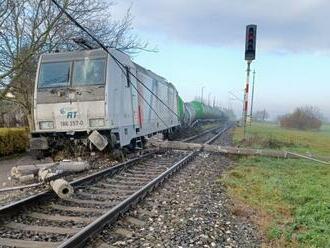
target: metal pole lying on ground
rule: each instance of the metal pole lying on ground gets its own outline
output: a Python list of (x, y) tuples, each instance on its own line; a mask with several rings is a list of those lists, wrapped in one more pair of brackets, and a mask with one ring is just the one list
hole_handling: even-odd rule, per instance
[(260, 156), (278, 158), (302, 158), (314, 161), (323, 164), (330, 165), (330, 162), (328, 162), (312, 158), (299, 154), (286, 151), (265, 149), (242, 148), (226, 146), (211, 145), (203, 144), (187, 143), (179, 141), (161, 141), (163, 142), (155, 141), (150, 141), (148, 145), (159, 148), (172, 149), (179, 150), (198, 151), (202, 151), (214, 153), (227, 154), (249, 156)]

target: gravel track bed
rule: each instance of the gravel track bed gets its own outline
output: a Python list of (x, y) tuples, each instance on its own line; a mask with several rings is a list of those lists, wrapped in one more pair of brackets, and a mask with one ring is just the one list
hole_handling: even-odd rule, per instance
[[(83, 193), (88, 193), (88, 189), (89, 185), (79, 188), (73, 200), (67, 200), (54, 199), (46, 202), (53, 202), (59, 205), (71, 207), (78, 207), (100, 209), (104, 209), (108, 210), (118, 202), (103, 198), (96, 196), (91, 198), (94, 202), (87, 203), (88, 197), (80, 195)], [(5, 238), (11, 238), (38, 241), (47, 241), (58, 242), (68, 238), (72, 235), (64, 234), (40, 233), (36, 233), (32, 231), (21, 231), (6, 227), (0, 226), (0, 237)], [(155, 167), (164, 171), (175, 162), (183, 158), (188, 153), (170, 150), (162, 154), (153, 155), (152, 157), (136, 165), (140, 173), (147, 172), (150, 168), (152, 171), (155, 164), (159, 166)], [(190, 191), (183, 191), (183, 195), (180, 196), (179, 192), (173, 190), (178, 188), (177, 185), (188, 186), (192, 186), (177, 175), (172, 183), (165, 184), (164, 189), (169, 191), (168, 195), (160, 196), (158, 200), (146, 200), (145, 207), (149, 213), (154, 211), (155, 207), (158, 208), (160, 203), (167, 202), (166, 198), (178, 197), (179, 203), (187, 205), (189, 200), (194, 199), (189, 195)], [(79, 228), (84, 226), (84, 224), (67, 221), (59, 223), (55, 221), (32, 218), (25, 215), (13, 217), (7, 220), (12, 222), (27, 225), (44, 226), (47, 231), (47, 226), (52, 227)], [(153, 217), (146, 217), (142, 219), (146, 222), (146, 228), (142, 228), (139, 232), (145, 234), (138, 239), (140, 243), (135, 244), (123, 241), (126, 245), (131, 244), (134, 246), (124, 246), (127, 247), (139, 247), (146, 244), (148, 245), (149, 239), (145, 239), (145, 237), (153, 236), (152, 231), (155, 231), (155, 238), (159, 237), (157, 233), (167, 229), (163, 227), (152, 226), (156, 223), (153, 219), (159, 219), (163, 215), (156, 212), (157, 215), (150, 215)], [(46, 213), (55, 213), (70, 216), (85, 217), (100, 216), (100, 212), (95, 214), (62, 210), (58, 210), (51, 208), (51, 204), (45, 203), (34, 206), (35, 212)], [(110, 179), (105, 177), (93, 185), (96, 185), (101, 182), (112, 184), (122, 184), (126, 189), (147, 184), (135, 179), (128, 182), (125, 178), (117, 178), (118, 175)], [(205, 155), (198, 157), (197, 162), (193, 161), (192, 164), (195, 165), (195, 171), (189, 171), (188, 176), (185, 172), (178, 174), (198, 181), (199, 178), (194, 178), (200, 168), (198, 168), (199, 162), (203, 161), (211, 156)], [(178, 211), (183, 207), (174, 200), (173, 204), (167, 204), (168, 207), (175, 207)], [(192, 193), (196, 193), (196, 190), (203, 190), (204, 181), (199, 187), (192, 185), (195, 189)], [(122, 242), (120, 234), (119, 237), (115, 236), (116, 240), (109, 240), (111, 243)], [(207, 140), (215, 134), (210, 133), (202, 137), (203, 141)], [(119, 227), (126, 228), (127, 223), (118, 222)], [(118, 199), (119, 195), (114, 191), (112, 195), (114, 199)], [(217, 171), (209, 170), (214, 178)], [(133, 228), (135, 234), (136, 228), (132, 225), (128, 225), (128, 228)], [(134, 176), (134, 170), (135, 166), (133, 166), (130, 173)], [(199, 176), (204, 178), (208, 175), (201, 175)], [(160, 191), (156, 191), (155, 195), (159, 194)], [(30, 209), (24, 213), (27, 213), (33, 209)], [(123, 170), (120, 174), (126, 173), (127, 169), (125, 173)], [(81, 203), (80, 199), (86, 201)], [(101, 201), (99, 204), (94, 201)], [(101, 204), (105, 202), (110, 204)], [(167, 209), (165, 213), (171, 210)], [(172, 243), (174, 245), (180, 243)], [(137, 217), (140, 218), (140, 213)], [(212, 165), (208, 164), (206, 167)], [(195, 199), (194, 202), (198, 201)]]
[(11, 220), (14, 222), (18, 222), (23, 224), (39, 226), (45, 226), (46, 230), (47, 228), (47, 226), (54, 227), (68, 227), (81, 228), (87, 225), (84, 224), (71, 221), (62, 222), (60, 221), (51, 221), (49, 220), (39, 219), (27, 216), (20, 216)]
[(194, 139), (190, 141), (187, 142), (189, 143), (203, 143), (207, 141), (215, 135), (218, 131), (223, 129), (225, 126), (226, 125), (222, 125), (220, 126), (219, 127), (219, 128), (200, 137)]
[(75, 197), (76, 199), (87, 200), (94, 200), (102, 202), (108, 202), (121, 200), (122, 198), (119, 197), (112, 194), (107, 194), (107, 196), (106, 197), (98, 196), (98, 192), (94, 192), (93, 195), (89, 196), (83, 195), (79, 195), (79, 193), (76, 193)]
[(70, 238), (71, 235), (65, 234), (67, 235), (60, 234), (42, 233), (42, 234), (30, 231), (14, 230), (15, 229), (10, 230), (0, 227), (1, 238), (11, 238), (29, 240), (36, 241), (40, 241), (59, 242), (63, 241), (66, 239)]
[[(200, 153), (196, 159), (191, 162), (178, 173), (171, 178), (159, 189), (154, 192), (142, 202), (138, 205), (136, 209), (130, 211), (116, 223), (112, 226), (108, 226), (96, 237), (88, 243), (87, 247), (98, 247), (102, 242), (115, 247), (260, 247), (261, 243), (260, 236), (255, 226), (240, 217), (235, 216), (231, 211), (233, 204), (228, 196), (224, 187), (219, 181), (222, 172), (227, 169), (230, 164), (230, 160), (222, 156), (205, 153)], [(213, 144), (230, 145), (231, 137), (230, 132), (226, 132), (223, 136), (216, 140)], [(132, 224), (127, 218), (133, 217), (144, 223), (139, 225)]]
[(112, 204), (109, 201), (109, 205), (105, 205), (101, 203), (99, 204), (87, 203), (78, 203), (70, 201), (60, 201), (56, 203), (63, 206), (72, 207), (79, 207), (86, 208), (103, 209), (107, 209), (111, 208), (111, 204), (112, 205), (116, 205), (114, 203)]
[(47, 186), (40, 186), (40, 187), (29, 189), (25, 189), (8, 192), (6, 192), (0, 193), (0, 207), (19, 200), (26, 198), (30, 196), (35, 195), (41, 192), (49, 190)]
[(100, 215), (100, 214), (96, 212), (94, 213), (87, 213), (75, 211), (61, 210), (54, 209), (50, 208), (48, 209), (44, 209), (40, 208), (40, 209), (38, 212), (45, 214), (58, 215), (68, 216), (77, 217), (87, 217), (85, 218), (99, 217)]
[[(72, 235), (72, 231), (75, 232), (77, 228), (82, 228), (86, 226), (86, 220), (84, 224), (82, 220), (76, 221), (68, 220), (64, 221), (58, 220), (44, 219), (43, 217), (29, 216), (29, 213), (46, 213), (44, 214), (56, 213), (65, 216), (90, 217), (99, 217), (102, 213), (96, 211), (96, 209), (103, 210), (108, 210), (130, 195), (129, 193), (125, 194), (116, 191), (116, 187), (108, 187), (109, 192), (103, 194), (103, 197), (90, 195), (88, 193), (89, 187), (101, 183), (111, 183), (126, 188), (132, 187), (137, 185), (142, 186), (149, 182), (152, 178), (146, 176), (147, 180), (143, 183), (138, 181), (130, 180), (128, 183), (126, 178), (118, 176), (127, 172), (127, 169), (125, 169), (111, 179), (105, 177), (100, 179), (93, 183), (89, 183), (79, 188), (72, 199), (64, 200), (56, 198), (52, 198), (43, 203), (38, 203), (31, 208), (20, 212), (20, 214), (9, 217), (0, 227), (0, 238), (8, 238), (28, 240), (39, 241), (50, 241), (55, 242), (62, 241)], [(158, 169), (159, 173), (155, 174), (156, 177), (170, 166), (184, 157), (187, 152), (175, 151), (170, 150), (163, 153), (154, 155), (152, 157), (145, 159), (130, 167), (130, 170), (134, 171), (135, 166), (146, 171), (150, 168)], [(52, 206), (53, 202), (64, 210), (55, 210)], [(75, 209), (67, 212), (67, 207), (78, 207)], [(89, 208), (90, 210), (84, 213), (84, 209), (78, 208)], [(46, 233), (47, 232), (59, 232), (58, 234)], [(89, 213), (91, 209), (96, 215)], [(70, 232), (64, 229), (62, 228), (69, 228)], [(39, 229), (38, 233), (33, 231)], [(31, 231), (24, 231), (26, 230), (33, 230)]]
[(216, 124), (212, 127), (210, 127), (207, 129), (206, 129), (202, 127), (209, 124), (205, 123), (207, 124), (202, 124), (201, 126), (193, 128), (189, 127), (184, 127), (186, 128), (181, 129), (179, 133), (174, 133), (173, 137), (175, 138), (171, 139), (172, 140), (182, 140), (198, 134), (209, 129), (211, 129), (217, 125), (219, 125), (220, 126), (225, 124), (224, 122), (220, 121), (216, 122), (218, 123), (213, 123)]

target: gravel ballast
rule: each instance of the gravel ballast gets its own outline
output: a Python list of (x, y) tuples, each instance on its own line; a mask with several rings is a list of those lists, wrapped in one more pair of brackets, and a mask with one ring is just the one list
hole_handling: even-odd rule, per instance
[[(164, 183), (163, 187), (154, 192), (113, 226), (109, 226), (103, 230), (101, 234), (89, 242), (89, 247), (97, 247), (104, 243), (117, 247), (260, 247), (261, 243), (259, 234), (255, 226), (240, 217), (235, 216), (231, 211), (233, 204), (220, 180), (221, 174), (230, 166), (230, 160), (222, 156), (205, 153), (201, 153), (178, 173)], [(214, 143), (226, 145), (230, 144), (230, 135), (226, 134)], [(137, 224), (131, 221), (132, 217), (136, 220)]]

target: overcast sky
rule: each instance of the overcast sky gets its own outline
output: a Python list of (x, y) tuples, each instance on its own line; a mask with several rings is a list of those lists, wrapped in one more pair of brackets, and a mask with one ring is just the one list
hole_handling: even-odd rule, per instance
[(245, 25), (253, 23), (258, 25), (257, 58), (252, 66), (256, 71), (256, 97), (255, 102), (257, 110), (265, 108), (274, 115), (282, 114), (301, 105), (313, 105), (319, 107), (326, 116), (330, 117), (330, 33), (327, 21), (329, 17), (330, 1), (326, 0), (288, 0), (284, 1), (262, 0), (205, 0), (201, 1), (193, 0), (166, 0), (161, 1), (147, 0), (120, 0), (112, 11), (114, 18), (120, 18), (130, 5), (134, 19), (135, 32), (140, 38), (149, 41), (150, 45), (158, 47), (159, 53), (142, 53), (135, 57), (135, 61), (163, 76), (174, 84), (184, 99), (188, 101), (201, 94), (201, 87), (205, 86), (204, 97), (216, 98), (225, 106), (232, 106), (236, 111), (240, 111), (242, 107), (239, 101), (232, 100), (229, 91), (242, 98), (245, 79), (246, 64), (243, 59), (244, 49)]

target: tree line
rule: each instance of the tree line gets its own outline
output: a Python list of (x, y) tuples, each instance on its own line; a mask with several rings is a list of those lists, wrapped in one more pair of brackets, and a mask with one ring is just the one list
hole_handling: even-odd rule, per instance
[[(297, 107), (292, 113), (288, 113), (284, 115), (278, 117), (277, 121), (278, 121), (281, 127), (286, 128), (292, 128), (302, 130), (319, 130), (321, 127), (323, 122), (326, 122), (326, 118), (322, 114), (318, 108), (313, 106), (304, 106), (300, 107)], [(256, 111), (253, 116), (253, 120), (259, 122), (265, 122), (270, 116), (266, 110)]]
[(279, 118), (280, 123), (281, 127), (288, 128), (293, 128), (301, 130), (319, 130), (322, 125), (322, 121), (324, 118), (320, 112), (318, 108), (311, 106), (306, 106), (304, 107), (300, 107), (296, 108), (294, 112), (289, 114), (284, 115)]

